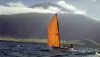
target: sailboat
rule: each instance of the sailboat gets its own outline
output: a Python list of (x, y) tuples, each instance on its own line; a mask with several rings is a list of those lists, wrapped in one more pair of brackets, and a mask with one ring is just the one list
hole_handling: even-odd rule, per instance
[(73, 49), (73, 44), (72, 44), (69, 46), (65, 46), (61, 47), (61, 44), (59, 30), (59, 25), (57, 15), (57, 13), (55, 14), (54, 15), (51, 19), (48, 25), (48, 46), (51, 48), (63, 49), (67, 49), (68, 50)]

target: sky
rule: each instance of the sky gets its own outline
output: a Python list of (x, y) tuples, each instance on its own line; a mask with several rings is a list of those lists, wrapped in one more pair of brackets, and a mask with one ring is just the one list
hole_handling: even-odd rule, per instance
[(0, 4), (3, 5), (7, 6), (6, 5), (6, 3), (13, 2), (21, 1), (22, 2), (26, 5), (29, 6), (39, 3), (46, 2), (54, 2), (54, 3), (58, 1), (59, 0), (0, 0)]
[(22, 13), (37, 12), (43, 13), (48, 12), (52, 13), (59, 12), (64, 12), (62, 11), (58, 8), (50, 6), (48, 9), (40, 8), (33, 8), (35, 9), (29, 8), (29, 7), (36, 4), (47, 2), (49, 2), (57, 4), (62, 7), (66, 9), (68, 9), (72, 11), (77, 14), (84, 14), (84, 15), (94, 19), (98, 21), (100, 21), (100, 10), (99, 12), (100, 8), (100, 0), (0, 0), (0, 15), (5, 14), (9, 15), (12, 14)]

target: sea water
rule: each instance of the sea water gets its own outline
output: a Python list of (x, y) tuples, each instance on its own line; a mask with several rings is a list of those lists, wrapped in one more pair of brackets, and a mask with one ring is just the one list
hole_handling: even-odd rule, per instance
[(88, 48), (79, 48), (71, 50), (66, 50), (52, 49), (48, 48), (46, 44), (34, 43), (30, 43), (16, 42), (4, 41), (0, 41), (0, 57), (100, 57), (96, 55), (95, 52), (99, 50), (98, 49), (94, 49), (90, 48), (86, 49)]

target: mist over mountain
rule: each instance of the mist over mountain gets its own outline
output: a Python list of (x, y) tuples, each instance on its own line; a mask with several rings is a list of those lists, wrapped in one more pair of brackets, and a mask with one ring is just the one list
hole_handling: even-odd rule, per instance
[(63, 12), (68, 12), (72, 13), (72, 11), (64, 8), (56, 4), (49, 2), (44, 2), (46, 3), (41, 3), (31, 6), (31, 8), (40, 8), (47, 9), (51, 7), (55, 9), (52, 10), (56, 11), (56, 9), (58, 9)]
[(40, 7), (42, 7), (46, 9), (50, 6), (57, 7), (63, 8), (58, 5), (50, 2), (44, 2), (46, 3), (42, 3), (36, 4), (31, 6), (31, 8)]

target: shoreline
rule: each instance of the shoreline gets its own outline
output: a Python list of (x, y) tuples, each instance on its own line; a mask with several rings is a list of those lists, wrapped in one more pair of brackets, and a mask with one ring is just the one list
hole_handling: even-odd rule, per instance
[[(47, 39), (42, 39), (30, 38), (24, 39), (20, 38), (16, 38), (6, 37), (0, 37), (0, 40), (7, 41), (19, 42), (23, 42), (36, 43), (47, 43)], [(85, 45), (85, 43), (84, 43), (80, 40), (73, 40), (67, 41), (69, 40), (62, 41), (63, 40), (60, 41), (62, 45), (63, 43), (66, 44), (72, 44)]]

